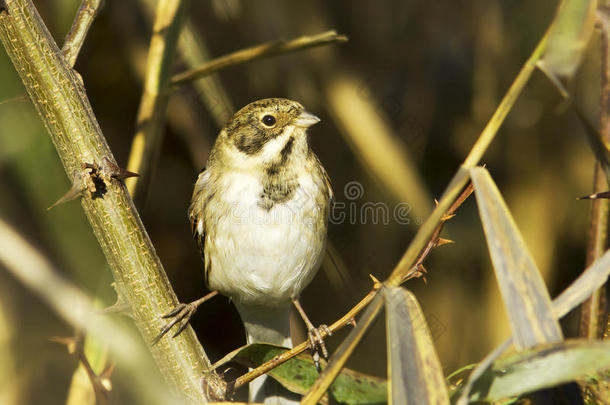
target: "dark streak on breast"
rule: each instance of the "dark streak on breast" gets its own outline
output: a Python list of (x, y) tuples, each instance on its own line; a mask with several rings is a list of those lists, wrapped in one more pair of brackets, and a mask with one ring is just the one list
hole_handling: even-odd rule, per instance
[(298, 185), (296, 177), (290, 175), (286, 168), (295, 142), (294, 137), (290, 137), (280, 152), (280, 159), (270, 164), (266, 169), (266, 175), (263, 179), (263, 191), (260, 196), (259, 206), (268, 211), (276, 204), (285, 202), (291, 199)]
[(295, 178), (294, 178), (282, 183), (276, 182), (270, 182), (263, 185), (263, 191), (260, 196), (259, 206), (268, 211), (276, 204), (285, 202), (290, 200), (294, 194), (298, 184)]

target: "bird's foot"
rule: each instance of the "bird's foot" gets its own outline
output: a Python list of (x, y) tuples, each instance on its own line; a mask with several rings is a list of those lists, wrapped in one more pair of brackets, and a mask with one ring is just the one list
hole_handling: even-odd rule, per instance
[(180, 303), (170, 312), (161, 317), (165, 319), (171, 319), (162, 329), (160, 333), (153, 339), (153, 345), (159, 342), (163, 337), (174, 325), (179, 324), (178, 328), (171, 338), (173, 338), (179, 335), (188, 325), (190, 319), (200, 305), (209, 299), (218, 294), (216, 290), (205, 296), (188, 304)]
[(316, 363), (316, 367), (319, 368), (319, 360), (316, 359), (316, 355), (318, 359), (320, 351), (325, 360), (329, 359), (328, 358), (328, 351), (325, 345), (324, 341), (324, 337), (333, 335), (331, 331), (327, 325), (321, 325), (316, 328), (310, 328), (308, 331), (308, 339), (310, 347), (314, 354), (314, 360)]

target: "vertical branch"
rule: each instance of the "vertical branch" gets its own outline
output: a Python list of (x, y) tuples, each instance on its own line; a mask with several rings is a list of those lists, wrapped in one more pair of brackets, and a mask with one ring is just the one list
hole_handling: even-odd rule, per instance
[(184, 16), (185, 1), (179, 0), (160, 0), (157, 5), (155, 21), (147, 61), (147, 69), (143, 92), (137, 117), (136, 132), (132, 143), (127, 170), (141, 174), (141, 178), (131, 178), (126, 181), (127, 187), (134, 200), (138, 203), (142, 202), (145, 197), (147, 186), (150, 182), (155, 162), (158, 158), (164, 129), (167, 107), (169, 99), (169, 80), (174, 59), (176, 47)]
[[(602, 21), (600, 33), (601, 84), (599, 102), (599, 127), (603, 141), (610, 142), (610, 59), (609, 49), (608, 12), (601, 9), (598, 15)], [(604, 199), (593, 199), (592, 203), (589, 223), (586, 262), (586, 268), (590, 265), (604, 253), (607, 247), (610, 200)], [(581, 305), (579, 332), (579, 336), (595, 339), (601, 337), (605, 326), (606, 317), (605, 286), (592, 293), (594, 294)], [(596, 161), (594, 168), (593, 193), (605, 191), (610, 188), (601, 163)]]
[(69, 66), (74, 67), (79, 52), (83, 44), (89, 29), (101, 5), (102, 0), (83, 0), (78, 10), (70, 30), (66, 37), (62, 48), (62, 52)]
[[(149, 345), (162, 327), (161, 315), (176, 305), (177, 300), (149, 237), (122, 182), (114, 178), (116, 162), (102, 133), (80, 80), (67, 63), (36, 10), (31, 0), (4, 0), (0, 5), (5, 5), (7, 11), (0, 11), (0, 39), (49, 133), (69, 177), (74, 179), (78, 187), (83, 180), (100, 188), (95, 193), (84, 192), (81, 204), (109, 264), (122, 299), (129, 304), (134, 322), (145, 340)], [(154, 346), (149, 346), (152, 355), (169, 385), (191, 402), (206, 402), (207, 396), (202, 389), (202, 380), (209, 368), (209, 362), (191, 327), (175, 339), (166, 339)], [(96, 176), (83, 168), (83, 163), (89, 163), (91, 167), (98, 167)], [(207, 383), (214, 383), (218, 380), (211, 374)]]

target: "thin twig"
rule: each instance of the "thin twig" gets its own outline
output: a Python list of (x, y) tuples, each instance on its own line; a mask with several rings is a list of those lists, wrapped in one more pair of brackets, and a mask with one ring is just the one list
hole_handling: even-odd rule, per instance
[(76, 342), (76, 354), (86, 373), (92, 386), (96, 401), (96, 405), (106, 405), (108, 401), (109, 386), (105, 385), (103, 380), (108, 377), (104, 375), (108, 369), (107, 368), (98, 375), (95, 371), (86, 355), (84, 342), (85, 336), (81, 331), (77, 331), (75, 338)]
[(65, 38), (62, 52), (66, 61), (70, 67), (74, 67), (78, 55), (90, 27), (101, 6), (102, 0), (83, 0), (78, 10), (70, 30)]
[(177, 42), (184, 17), (185, 1), (179, 0), (160, 0), (157, 5), (155, 21), (147, 59), (147, 69), (144, 87), (137, 116), (136, 133), (133, 140), (126, 170), (141, 174), (141, 178), (131, 178), (126, 181), (127, 188), (137, 204), (142, 202), (146, 192), (146, 185), (150, 183), (151, 173), (158, 156), (162, 138), (169, 98), (169, 82), (171, 69), (174, 61)]
[[(309, 348), (309, 342), (305, 341), (292, 349), (277, 356), (258, 367), (241, 376), (235, 380), (234, 388), (236, 389), (244, 385), (303, 352)], [(353, 324), (355, 316), (365, 308), (366, 308), (375, 296), (381, 287), (382, 283), (375, 281), (373, 288), (365, 297), (341, 318), (329, 326), (329, 330), (333, 333), (348, 325)], [(328, 337), (326, 332), (320, 331), (322, 338)]]
[[(605, 252), (608, 239), (608, 225), (610, 201), (606, 199), (594, 199), (591, 204), (591, 210), (589, 223), (587, 249), (586, 266), (589, 266)], [(609, 34), (607, 23), (607, 14), (601, 12), (597, 14), (605, 21), (600, 25), (601, 82), (599, 100), (600, 105), (599, 112), (599, 126), (602, 139), (610, 143), (610, 118), (608, 114), (608, 108), (610, 108), (610, 95)], [(579, 332), (580, 336), (595, 339), (601, 337), (605, 323), (606, 314), (604, 310), (605, 302), (605, 287), (602, 287), (594, 292), (592, 296), (581, 305)], [(609, 189), (608, 179), (604, 176), (604, 172), (601, 162), (596, 161), (594, 166), (593, 193), (599, 193)]]
[(456, 199), (441, 219), (431, 237), (419, 256), (411, 270), (411, 271), (406, 274), (403, 280), (403, 283), (412, 278), (421, 276), (422, 274), (420, 269), (427, 257), (434, 247), (436, 247), (439, 240), (439, 236), (447, 220), (451, 219), (455, 212), (472, 193), (475, 190), (471, 182), (463, 191), (461, 195)]
[(175, 86), (180, 85), (224, 68), (241, 64), (257, 59), (310, 48), (339, 42), (345, 42), (348, 40), (347, 36), (338, 34), (333, 30), (310, 36), (303, 36), (287, 41), (279, 41), (267, 43), (237, 51), (227, 55), (219, 57), (196, 68), (176, 75), (171, 79), (171, 84)]

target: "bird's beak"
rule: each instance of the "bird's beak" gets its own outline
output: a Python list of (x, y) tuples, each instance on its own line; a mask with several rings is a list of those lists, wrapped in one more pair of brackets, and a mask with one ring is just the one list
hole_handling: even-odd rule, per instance
[(306, 128), (319, 122), (320, 122), (320, 119), (316, 116), (306, 111), (303, 111), (296, 119), (294, 123), (296, 126)]

